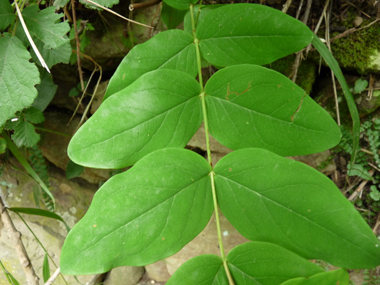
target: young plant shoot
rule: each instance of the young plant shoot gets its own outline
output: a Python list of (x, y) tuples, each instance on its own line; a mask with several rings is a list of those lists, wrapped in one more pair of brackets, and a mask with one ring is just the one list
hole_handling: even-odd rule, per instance
[[(68, 153), (74, 163), (89, 167), (117, 169), (133, 165), (131, 169), (112, 177), (97, 192), (87, 213), (69, 233), (62, 249), (61, 269), (64, 274), (78, 275), (101, 273), (119, 266), (142, 266), (153, 263), (176, 253), (202, 231), (215, 212), (220, 252), (220, 256), (209, 254), (198, 256), (186, 262), (176, 271), (167, 284), (348, 284), (349, 278), (346, 269), (373, 268), (380, 265), (380, 243), (369, 227), (332, 181), (311, 167), (284, 157), (317, 153), (336, 146), (340, 142), (341, 132), (332, 118), (299, 87), (285, 76), (262, 66), (302, 49), (312, 42), (332, 67), (336, 63), (306, 25), (282, 12), (265, 6), (253, 4), (241, 4), (194, 7), (195, 0), (165, 0), (167, 5), (179, 10), (190, 9), (184, 20), (184, 30), (169, 30), (158, 34), (148, 41), (133, 48), (121, 63), (109, 84), (104, 101), (98, 110), (78, 131), (70, 142)], [(251, 242), (239, 245), (226, 254), (222, 241), (218, 212), (218, 208), (238, 231)], [(208, 159), (184, 148), (203, 121)], [(234, 150), (214, 165), (211, 160), (209, 134), (225, 146)], [(201, 70), (201, 59), (220, 69), (204, 85)], [(343, 269), (326, 272), (309, 259), (320, 259)], [(351, 94), (346, 92), (347, 99), (352, 102)], [(357, 120), (353, 106), (353, 119)]]

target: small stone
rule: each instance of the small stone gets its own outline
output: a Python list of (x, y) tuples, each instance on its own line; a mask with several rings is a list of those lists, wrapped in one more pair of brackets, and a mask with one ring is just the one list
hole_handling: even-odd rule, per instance
[(166, 263), (163, 261), (158, 261), (158, 262), (145, 266), (145, 269), (148, 274), (148, 276), (156, 281), (161, 282), (166, 282), (171, 276), (168, 271)]
[(108, 274), (105, 280), (104, 285), (134, 285), (140, 280), (144, 273), (144, 267), (124, 266), (120, 267), (118, 267), (111, 270)]
[(354, 19), (354, 22), (353, 22), (355, 26), (356, 27), (357, 27), (361, 25), (363, 21), (363, 18), (358, 16)]

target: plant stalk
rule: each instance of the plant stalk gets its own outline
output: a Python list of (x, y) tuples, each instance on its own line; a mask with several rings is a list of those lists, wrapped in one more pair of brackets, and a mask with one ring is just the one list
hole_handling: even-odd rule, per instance
[[(198, 71), (199, 83), (201, 88), (201, 92), (200, 96), (202, 104), (202, 109), (204, 121), (205, 133), (207, 151), (208, 161), (212, 168), (212, 161), (210, 145), (209, 136), (209, 132), (207, 112), (205, 100), (205, 95), (204, 91), (202, 74), (201, 69), (201, 59), (199, 47), (199, 41), (196, 36), (195, 28), (194, 13), (194, 6), (190, 5), (191, 20), (192, 26), (193, 35), (196, 51)], [(215, 174), (212, 170), (210, 173), (212, 193), (213, 198), (214, 208), (218, 238), (218, 240), (221, 256), (229, 284), (230, 285), (234, 285), (234, 282), (228, 267), (227, 260), (225, 255), (221, 232), (219, 215), (218, 208), (217, 197), (216, 193), (214, 177)]]

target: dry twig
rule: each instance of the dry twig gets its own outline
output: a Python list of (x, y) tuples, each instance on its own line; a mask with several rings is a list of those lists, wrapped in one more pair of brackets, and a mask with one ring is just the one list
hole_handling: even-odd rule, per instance
[(287, 11), (290, 6), (292, 2), (292, 0), (287, 0), (285, 4), (283, 6), (282, 12), (287, 13)]
[(21, 238), (21, 233), (16, 229), (10, 216), (5, 206), (0, 195), (0, 208), (1, 218), (5, 229), (8, 233), (8, 237), (16, 251), (18, 255), (20, 262), (22, 268), (25, 274), (28, 285), (39, 285), (39, 277), (35, 273), (34, 269), (31, 263)]
[(72, 10), (73, 20), (75, 35), (76, 44), (77, 56), (77, 62), (79, 75), (81, 87), (82, 92), (84, 90), (84, 86), (83, 73), (81, 66), (81, 61), (79, 53), (80, 51), (80, 43), (78, 34), (76, 17), (75, 6), (75, 0), (71, 0), (72, 6)]
[[(358, 188), (352, 193), (348, 199), (350, 201), (354, 201), (359, 194), (360, 194), (359, 198), (360, 197), (365, 185), (367, 184), (369, 180), (365, 180), (363, 181), (362, 181)], [(374, 170), (373, 169), (369, 170), (370, 177), (371, 176), (373, 176), (374, 172)]]
[(53, 283), (58, 276), (59, 276), (60, 272), (60, 267), (58, 267), (51, 277), (48, 279), (44, 285), (49, 285), (53, 284)]

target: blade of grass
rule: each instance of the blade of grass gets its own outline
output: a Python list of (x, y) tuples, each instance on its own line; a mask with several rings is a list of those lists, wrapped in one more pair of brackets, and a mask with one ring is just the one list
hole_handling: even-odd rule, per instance
[(314, 35), (312, 42), (313, 46), (315, 47), (331, 69), (336, 77), (340, 83), (342, 87), (344, 95), (346, 99), (353, 123), (352, 133), (353, 141), (353, 153), (351, 159), (351, 165), (353, 165), (355, 161), (357, 153), (359, 149), (360, 124), (360, 122), (358, 111), (355, 102), (347, 84), (338, 63), (332, 55), (327, 48), (318, 37), (317, 35)]
[(7, 146), (13, 154), (25, 169), (32, 177), (41, 187), (46, 194), (50, 197), (53, 202), (54, 208), (55, 210), (55, 200), (53, 196), (45, 184), (40, 178), (38, 175), (30, 165), (25, 158), (21, 153), (17, 147), (9, 137), (4, 130), (1, 134), (5, 140), (7, 144)]

